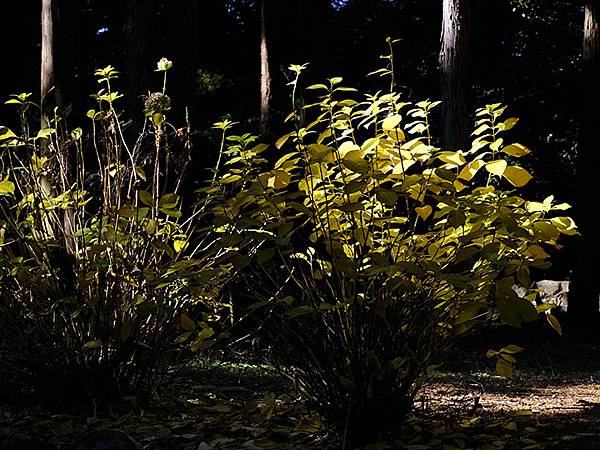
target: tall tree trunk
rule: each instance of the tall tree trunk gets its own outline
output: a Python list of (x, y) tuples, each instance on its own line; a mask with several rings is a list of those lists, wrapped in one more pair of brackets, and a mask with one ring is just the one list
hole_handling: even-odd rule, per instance
[(597, 130), (600, 119), (600, 0), (587, 0), (585, 6), (581, 92), (580, 138), (577, 161), (575, 215), (582, 236), (578, 242), (570, 292), (568, 310), (574, 324), (573, 330), (584, 330), (598, 314), (600, 287), (598, 282), (600, 246), (600, 238), (594, 206), (596, 202), (595, 191), (590, 188), (590, 182), (597, 178), (597, 171), (600, 166), (600, 151)]
[(260, 0), (260, 22), (261, 26), (260, 49), (260, 94), (261, 98), (260, 107), (260, 125), (262, 133), (268, 133), (270, 129), (271, 113), (271, 102), (272, 98), (271, 89), (271, 77), (269, 63), (269, 46), (268, 40), (269, 38), (267, 30), (268, 20), (267, 16), (268, 10), (267, 4), (269, 0)]
[(54, 37), (53, 14), (53, 0), (42, 0), (41, 22), (42, 30), (41, 57), (41, 82), (40, 101), (42, 106), (41, 123), (42, 128), (46, 128), (48, 125), (45, 109), (47, 103), (50, 99), (50, 92), (54, 84)]
[(122, 76), (124, 80), (123, 90), (126, 94), (125, 109), (127, 116), (132, 122), (126, 134), (127, 144), (133, 147), (142, 129), (144, 119), (143, 112), (144, 97), (149, 93), (149, 80), (148, 73), (151, 69), (153, 63), (150, 59), (149, 49), (150, 29), (150, 22), (154, 9), (153, 0), (126, 0), (124, 6), (125, 21), (123, 31), (123, 67)]
[(471, 0), (443, 0), (443, 13), (440, 56), (439, 60), (441, 80), (442, 120), (442, 145), (444, 149), (454, 150), (466, 148), (468, 143), (468, 116), (467, 103), (468, 81), (468, 67), (470, 59), (471, 5)]
[[(74, 66), (73, 59), (73, 23), (74, 5), (71, 0), (42, 0), (41, 22), (42, 26), (41, 61), (41, 88), (40, 95), (43, 109), (42, 120), (46, 120), (45, 115), (52, 114), (55, 106), (63, 110), (72, 99), (70, 93), (72, 91)], [(42, 123), (47, 127), (47, 122)]]
[[(74, 6), (70, 0), (42, 0), (41, 23), (42, 28), (40, 89), (41, 115), (41, 127), (45, 128), (50, 125), (56, 106), (59, 116), (66, 116), (66, 106), (71, 99), (68, 93), (72, 89), (73, 79), (72, 38), (71, 34), (73, 23)], [(75, 175), (75, 161), (74, 146), (67, 142), (61, 141), (60, 147), (56, 149), (55, 159), (58, 177), (55, 183), (61, 191), (66, 191), (77, 181)], [(74, 241), (72, 235), (74, 231), (74, 215), (72, 209), (64, 210), (63, 231), (67, 252), (74, 252)], [(48, 177), (44, 176), (40, 178), (40, 186), (48, 195), (51, 191), (51, 182)], [(49, 150), (42, 141), (44, 152)], [(52, 124), (58, 129), (60, 124)]]
[(199, 44), (200, 28), (199, 24), (200, 0), (186, 0), (184, 7), (185, 17), (187, 30), (186, 31), (186, 44), (184, 86), (186, 97), (191, 104), (184, 105), (189, 108), (189, 115), (193, 121), (196, 117), (196, 86), (197, 74), (199, 63)]

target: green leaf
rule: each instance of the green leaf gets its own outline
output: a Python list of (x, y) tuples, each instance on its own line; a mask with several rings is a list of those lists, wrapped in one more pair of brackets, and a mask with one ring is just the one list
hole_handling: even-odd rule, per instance
[(422, 207), (416, 207), (415, 210), (422, 220), (426, 220), (431, 214), (433, 210), (431, 206), (430, 205), (426, 205)]
[(188, 331), (192, 331), (196, 329), (196, 322), (190, 318), (187, 314), (183, 313), (182, 314), (180, 320), (180, 324), (183, 329)]
[(78, 127), (71, 131), (70, 135), (73, 140), (78, 140), (82, 137), (83, 133), (83, 130), (79, 127)]
[(146, 176), (144, 170), (140, 167), (136, 165), (137, 166), (134, 166), (135, 173), (144, 181), (146, 181)]
[(396, 206), (398, 199), (398, 195), (396, 192), (383, 188), (377, 189), (376, 195), (377, 199), (383, 203), (389, 206)]
[(320, 144), (315, 143), (308, 145), (307, 149), (310, 156), (311, 162), (320, 162), (328, 156), (333, 152), (333, 148)]
[(0, 181), (0, 196), (10, 196), (14, 195), (15, 190), (15, 186), (13, 182), (12, 182), (7, 179)]
[(308, 305), (303, 305), (292, 309), (287, 312), (286, 316), (291, 319), (291, 318), (295, 318), (300, 316), (302, 315), (309, 314), (314, 312), (314, 308), (312, 306)]
[(177, 194), (171, 193), (170, 194), (166, 194), (162, 196), (159, 200), (158, 206), (161, 208), (170, 209), (174, 209), (177, 205), (179, 201), (179, 197)]
[(145, 191), (139, 191), (138, 193), (140, 201), (146, 205), (150, 207), (154, 207), (154, 200), (152, 196), (149, 192)]
[(501, 353), (499, 356), (506, 361), (507, 361), (512, 364), (516, 363), (516, 359), (510, 354), (507, 354)]
[(178, 218), (182, 216), (182, 214), (180, 210), (174, 209), (161, 208), (158, 210), (164, 214), (170, 217), (174, 218)]
[(290, 174), (283, 170), (276, 170), (272, 172), (267, 181), (267, 186), (276, 189), (281, 189), (286, 187), (290, 183), (291, 179)]
[(243, 178), (239, 175), (235, 174), (236, 175), (231, 175), (223, 178), (219, 181), (221, 185), (230, 184), (239, 180)]
[(315, 84), (310, 86), (309, 86), (305, 89), (310, 90), (324, 90), (328, 91), (329, 89), (329, 87), (323, 84)]
[(500, 353), (515, 354), (520, 352), (524, 350), (525, 349), (516, 345), (511, 344), (502, 348), (499, 352)]
[(90, 349), (94, 349), (99, 348), (102, 346), (102, 342), (98, 340), (90, 340), (84, 344), (83, 348)]
[(556, 330), (559, 335), (562, 335), (562, 328), (560, 324), (560, 323), (556, 317), (550, 314), (549, 313), (546, 317), (547, 320), (554, 330)]
[(512, 377), (513, 369), (511, 364), (507, 361), (501, 358), (499, 358), (496, 363), (496, 373), (501, 376), (505, 378), (510, 378)]
[(257, 253), (256, 258), (256, 262), (261, 265), (265, 264), (273, 258), (275, 254), (275, 249), (273, 248), (268, 248)]
[(133, 217), (136, 215), (137, 209), (132, 205), (125, 205), (119, 209), (118, 212), (119, 216), (128, 218)]
[(45, 128), (38, 131), (36, 138), (37, 139), (43, 138), (46, 139), (50, 137), (54, 132), (55, 134), (55, 129), (48, 127), (50, 128)]
[(361, 152), (357, 151), (351, 151), (344, 157), (342, 161), (343, 165), (353, 172), (358, 173), (363, 175), (368, 173), (370, 169), (369, 163), (360, 156)]
[(355, 390), (356, 386), (347, 378), (340, 375), (338, 378), (342, 386), (346, 391), (351, 392)]
[(454, 261), (455, 263), (459, 263), (463, 261), (467, 260), (474, 256), (478, 254), (480, 250), (479, 247), (472, 245), (474, 246), (470, 246), (462, 248), (456, 253)]
[(538, 315), (534, 305), (526, 299), (518, 298), (515, 293), (514, 297), (501, 297), (496, 300), (497, 307), (502, 321), (504, 323), (511, 326), (520, 327), (523, 322), (530, 322), (537, 319)]

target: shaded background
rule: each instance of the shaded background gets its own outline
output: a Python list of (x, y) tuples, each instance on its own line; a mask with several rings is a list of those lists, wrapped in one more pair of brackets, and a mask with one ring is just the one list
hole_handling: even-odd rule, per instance
[[(69, 56), (72, 62), (71, 102), (75, 105), (70, 120), (72, 128), (86, 122), (84, 113), (95, 104), (89, 95), (99, 89), (92, 74), (95, 69), (111, 64), (121, 71), (131, 65), (130, 54), (138, 43), (128, 40), (124, 31), (129, 3), (143, 13), (148, 27), (145, 42), (146, 65), (137, 68), (155, 90), (160, 90), (163, 75), (153, 72), (157, 60), (165, 56), (174, 61), (168, 88), (174, 107), (169, 120), (181, 125), (188, 106), (193, 129), (197, 130), (193, 165), (198, 169), (209, 167), (216, 154), (210, 131), (210, 125), (226, 116), (243, 123), (246, 129), (257, 130), (260, 100), (259, 86), (260, 66), (259, 55), (260, 19), (256, 0), (205, 0), (196, 2), (195, 9), (188, 7), (193, 1), (78, 0), (74, 2)], [(530, 147), (534, 153), (524, 164), (537, 176), (528, 191), (541, 198), (551, 192), (561, 201), (573, 202), (574, 162), (577, 150), (578, 110), (584, 92), (578, 83), (583, 26), (583, 8), (579, 2), (552, 0), (476, 0), (473, 13), (471, 81), (472, 88), (471, 110), (488, 103), (508, 103), (510, 114), (522, 118), (513, 135), (514, 139)], [(400, 39), (395, 48), (396, 76), (408, 100), (437, 99), (440, 95), (437, 61), (440, 42), (441, 2), (414, 0), (279, 0), (271, 3), (268, 19), (274, 98), (274, 132), (291, 106), (287, 84), (288, 64), (310, 62), (306, 84), (332, 76), (344, 76), (345, 84), (370, 90), (385, 89), (386, 81), (365, 75), (385, 64), (378, 56), (386, 51), (385, 37)], [(3, 68), (0, 74), (0, 101), (6, 100), (10, 94), (24, 92), (39, 93), (41, 1), (10, 2), (3, 4), (3, 25), (0, 29)], [(4, 105), (0, 110), (0, 123), (16, 127), (14, 111)], [(568, 276), (568, 269), (563, 260), (557, 260), (548, 277)], [(143, 98), (138, 93), (133, 100), (141, 109)], [(117, 83), (117, 90), (131, 92)]]

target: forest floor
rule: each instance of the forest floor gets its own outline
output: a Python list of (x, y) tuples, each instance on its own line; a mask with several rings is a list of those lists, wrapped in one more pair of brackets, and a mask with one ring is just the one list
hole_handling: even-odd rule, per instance
[[(183, 450), (281, 448), (303, 449), (340, 448), (342, 443), (334, 441), (324, 430), (319, 417), (304, 408), (294, 392), (293, 383), (267, 365), (244, 361), (217, 362), (198, 358), (180, 374), (173, 385), (154, 406), (146, 409), (119, 409), (89, 417), (52, 414), (38, 410), (9, 407), (0, 408), (0, 450), (66, 449), (89, 450), (111, 449), (128, 450), (138, 449)], [(451, 356), (450, 362), (439, 368), (430, 381), (417, 397), (415, 411), (406, 427), (384, 441), (367, 446), (369, 450), (392, 448), (421, 449), (436, 448), (513, 449), (600, 449), (600, 341), (581, 343), (542, 335), (520, 355), (512, 379), (506, 380), (494, 374), (494, 361), (485, 357), (485, 350), (500, 348), (492, 341), (481, 339), (477, 348), (457, 348)], [(514, 344), (523, 345), (516, 335)], [(106, 442), (107, 446), (97, 446), (97, 442)]]

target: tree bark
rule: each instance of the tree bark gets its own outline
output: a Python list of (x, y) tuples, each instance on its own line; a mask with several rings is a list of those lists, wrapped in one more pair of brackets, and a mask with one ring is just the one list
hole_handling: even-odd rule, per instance
[(185, 3), (185, 17), (187, 29), (186, 34), (186, 58), (184, 81), (184, 87), (186, 96), (191, 103), (185, 106), (189, 108), (189, 115), (192, 121), (196, 119), (196, 86), (197, 74), (199, 63), (199, 27), (200, 0), (187, 0)]
[(42, 128), (46, 128), (48, 124), (45, 112), (45, 107), (50, 95), (50, 92), (54, 84), (54, 38), (53, 15), (53, 0), (42, 0), (41, 22), (42, 30), (41, 55), (41, 80), (40, 100), (42, 108), (41, 121)]
[(153, 9), (153, 1), (137, 0), (126, 0), (124, 6), (125, 21), (123, 31), (123, 66), (122, 77), (124, 81), (123, 90), (126, 94), (125, 109), (127, 116), (132, 122), (126, 134), (127, 143), (132, 147), (135, 143), (142, 129), (144, 120), (143, 111), (144, 98), (149, 92), (149, 80), (148, 73), (151, 69), (151, 64), (149, 50), (150, 26), (151, 13)]
[[(41, 129), (50, 126), (56, 106), (59, 116), (65, 117), (67, 113), (67, 105), (71, 100), (69, 93), (73, 88), (73, 73), (75, 69), (73, 64), (72, 37), (74, 6), (70, 0), (42, 0), (41, 21), (42, 28), (40, 90), (41, 114)], [(61, 139), (59, 148), (54, 149), (56, 153), (54, 158), (58, 176), (54, 183), (62, 193), (69, 189), (76, 180), (75, 173), (75, 157), (72, 144)], [(74, 225), (74, 215), (72, 209), (64, 210), (63, 231), (67, 252), (72, 253), (75, 249), (72, 235), (75, 230)], [(40, 178), (41, 187), (48, 195), (51, 191), (51, 182), (48, 177), (44, 176)], [(44, 140), (42, 141), (43, 151), (50, 151)], [(60, 124), (52, 124), (58, 129)]]
[(592, 181), (597, 178), (597, 171), (600, 166), (600, 151), (597, 130), (600, 119), (600, 0), (587, 0), (585, 6), (582, 68), (581, 84), (580, 135), (576, 170), (575, 217), (582, 236), (578, 242), (570, 289), (568, 311), (575, 330), (582, 330), (590, 326), (590, 321), (598, 315), (600, 284), (598, 283), (600, 246), (600, 239), (594, 205), (597, 201)]
[(443, 0), (443, 13), (440, 56), (439, 60), (441, 80), (442, 120), (442, 148), (450, 150), (466, 149), (468, 142), (468, 114), (467, 103), (468, 81), (468, 67), (470, 59), (471, 5), (471, 0)]
[(268, 0), (261, 0), (260, 5), (260, 22), (261, 26), (260, 49), (260, 95), (261, 99), (260, 104), (260, 125), (262, 133), (268, 133), (270, 129), (271, 115), (271, 102), (272, 98), (271, 89), (271, 81), (268, 38), (269, 39), (267, 29), (268, 21), (267, 14), (268, 10), (267, 5)]

